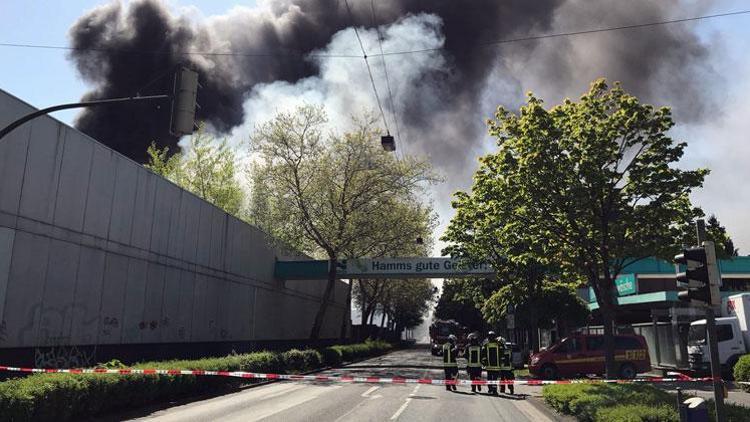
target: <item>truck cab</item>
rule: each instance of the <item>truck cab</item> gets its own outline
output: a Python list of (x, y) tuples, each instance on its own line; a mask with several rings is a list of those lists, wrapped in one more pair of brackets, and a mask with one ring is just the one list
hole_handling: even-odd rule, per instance
[[(750, 333), (748, 329), (750, 314), (750, 294), (746, 293), (728, 297), (722, 301), (721, 310), (722, 317), (716, 318), (716, 329), (719, 361), (722, 368), (722, 372), (731, 374), (734, 366), (741, 356), (750, 352)], [(691, 322), (688, 338), (688, 356), (691, 369), (700, 372), (706, 372), (710, 370), (710, 359), (706, 331), (706, 319)]]

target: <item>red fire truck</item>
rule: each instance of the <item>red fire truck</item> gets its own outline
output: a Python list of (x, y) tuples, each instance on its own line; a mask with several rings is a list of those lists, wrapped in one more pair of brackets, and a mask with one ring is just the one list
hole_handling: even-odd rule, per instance
[(429, 326), (430, 344), (431, 353), (436, 356), (442, 354), (442, 345), (448, 341), (448, 336), (452, 334), (456, 336), (459, 348), (463, 348), (466, 342), (467, 328), (456, 321), (452, 319), (448, 320), (436, 320)]

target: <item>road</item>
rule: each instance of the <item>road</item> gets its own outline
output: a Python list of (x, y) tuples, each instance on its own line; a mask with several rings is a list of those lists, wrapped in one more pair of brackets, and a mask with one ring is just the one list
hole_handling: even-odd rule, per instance
[[(484, 394), (472, 394), (469, 386), (459, 386), (459, 392), (447, 392), (443, 386), (413, 385), (292, 382), (278, 382), (243, 390), (239, 392), (156, 411), (135, 420), (164, 421), (331, 421), (427, 421), (494, 420), (518, 422), (551, 420), (550, 415), (533, 396), (538, 396), (540, 389), (536, 387), (516, 386), (516, 397), (505, 396), (495, 397)], [(343, 368), (324, 371), (328, 375), (343, 375), (417, 378), (442, 378), (442, 370), (434, 369), (393, 367), (406, 365), (423, 366), (440, 365), (440, 358), (432, 357), (427, 349), (418, 348), (398, 351)]]

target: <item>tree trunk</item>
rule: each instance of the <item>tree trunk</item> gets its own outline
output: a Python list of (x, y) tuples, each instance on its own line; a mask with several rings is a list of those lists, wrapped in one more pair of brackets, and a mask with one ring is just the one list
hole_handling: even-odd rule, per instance
[(532, 306), (529, 312), (530, 326), (530, 341), (529, 348), (533, 353), (537, 353), (539, 350), (539, 339), (538, 335), (539, 331), (539, 327), (538, 314), (534, 308), (534, 306)]
[(347, 292), (347, 296), (345, 302), (345, 308), (343, 314), (341, 323), (340, 336), (341, 340), (346, 338), (350, 320), (351, 305), (352, 293), (353, 280), (349, 280), (348, 285)]
[(336, 258), (334, 254), (329, 253), (329, 266), (327, 283), (323, 295), (321, 299), (321, 303), (315, 317), (314, 323), (311, 330), (310, 339), (313, 340), (318, 340), (320, 336), (320, 332), (323, 324), (325, 315), (333, 289), (335, 285), (337, 270), (336, 263)]
[(361, 296), (362, 309), (361, 320), (361, 324), (363, 328), (367, 323), (367, 318), (369, 315), (369, 308), (367, 305), (367, 300), (366, 294), (364, 290), (363, 283), (361, 279), (358, 280)]
[(605, 373), (607, 379), (616, 379), (618, 376), (618, 370), (615, 359), (614, 325), (614, 314), (613, 305), (608, 303), (605, 304), (606, 300), (600, 304), (600, 308), (604, 330)]

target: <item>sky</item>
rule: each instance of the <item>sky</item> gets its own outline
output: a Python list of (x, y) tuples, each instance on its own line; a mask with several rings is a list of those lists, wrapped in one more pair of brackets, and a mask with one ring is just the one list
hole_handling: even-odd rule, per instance
[[(747, 205), (750, 201), (750, 138), (750, 81), (747, 77), (750, 73), (750, 44), (750, 14), (685, 24), (693, 26), (698, 36), (706, 40), (720, 40), (710, 45), (718, 49), (713, 56), (715, 73), (704, 80), (690, 80), (693, 90), (722, 90), (714, 93), (720, 101), (715, 111), (709, 111), (709, 118), (696, 122), (679, 122), (673, 133), (676, 139), (688, 141), (689, 145), (680, 166), (689, 167), (709, 167), (712, 171), (703, 188), (693, 195), (693, 201), (710, 213), (715, 213), (727, 228), (741, 254), (750, 254), (750, 222)], [(38, 108), (77, 100), (92, 87), (83, 82), (64, 50), (0, 47), (0, 87)], [(50, 1), (28, 0), (2, 0), (0, 4), (0, 43), (37, 44), (63, 46), (69, 44), (68, 30), (82, 14), (103, 2), (82, 0)], [(304, 84), (316, 86), (307, 90), (303, 85), (270, 84), (262, 89), (256, 89), (245, 104), (245, 109), (252, 109), (254, 104), (267, 104), (270, 95), (277, 110), (303, 93), (313, 101), (321, 85), (329, 89), (343, 71), (347, 77), (367, 81), (366, 68), (355, 63), (343, 69), (335, 68), (317, 79), (305, 80)], [(198, 21), (226, 13), (235, 7), (236, 2), (220, 0), (168, 0), (170, 10)], [(471, 180), (463, 174), (458, 180), (452, 180), (445, 189), (435, 188), (433, 200), (440, 215), (442, 229), (450, 219), (450, 194), (457, 188), (467, 189)], [(737, 0), (717, 0), (703, 14), (719, 13), (750, 8), (750, 2)], [(232, 133), (235, 138), (246, 136), (258, 120), (271, 115), (264, 109)], [(331, 44), (351, 47), (354, 43), (353, 32), (342, 31)], [(430, 151), (420, 150), (425, 144), (416, 142), (406, 145), (406, 153), (430, 155)], [(56, 112), (55, 117), (67, 123), (72, 123), (78, 111)], [(479, 154), (492, 151), (492, 142), (485, 142), (471, 153)], [(254, 8), (255, 1), (244, 1), (243, 6)], [(413, 66), (431, 66), (435, 63), (425, 62)], [(415, 75), (405, 75), (403, 81), (409, 81)], [(392, 29), (396, 35), (406, 27)], [(582, 93), (587, 86), (580, 86), (576, 93)], [(524, 91), (537, 87), (523, 85)], [(712, 78), (722, 79), (724, 83), (718, 84)], [(438, 242), (435, 253), (443, 246)], [(701, 0), (692, 0), (685, 3), (695, 3)], [(590, 40), (600, 35), (592, 34)], [(420, 135), (411, 133), (412, 138)]]

